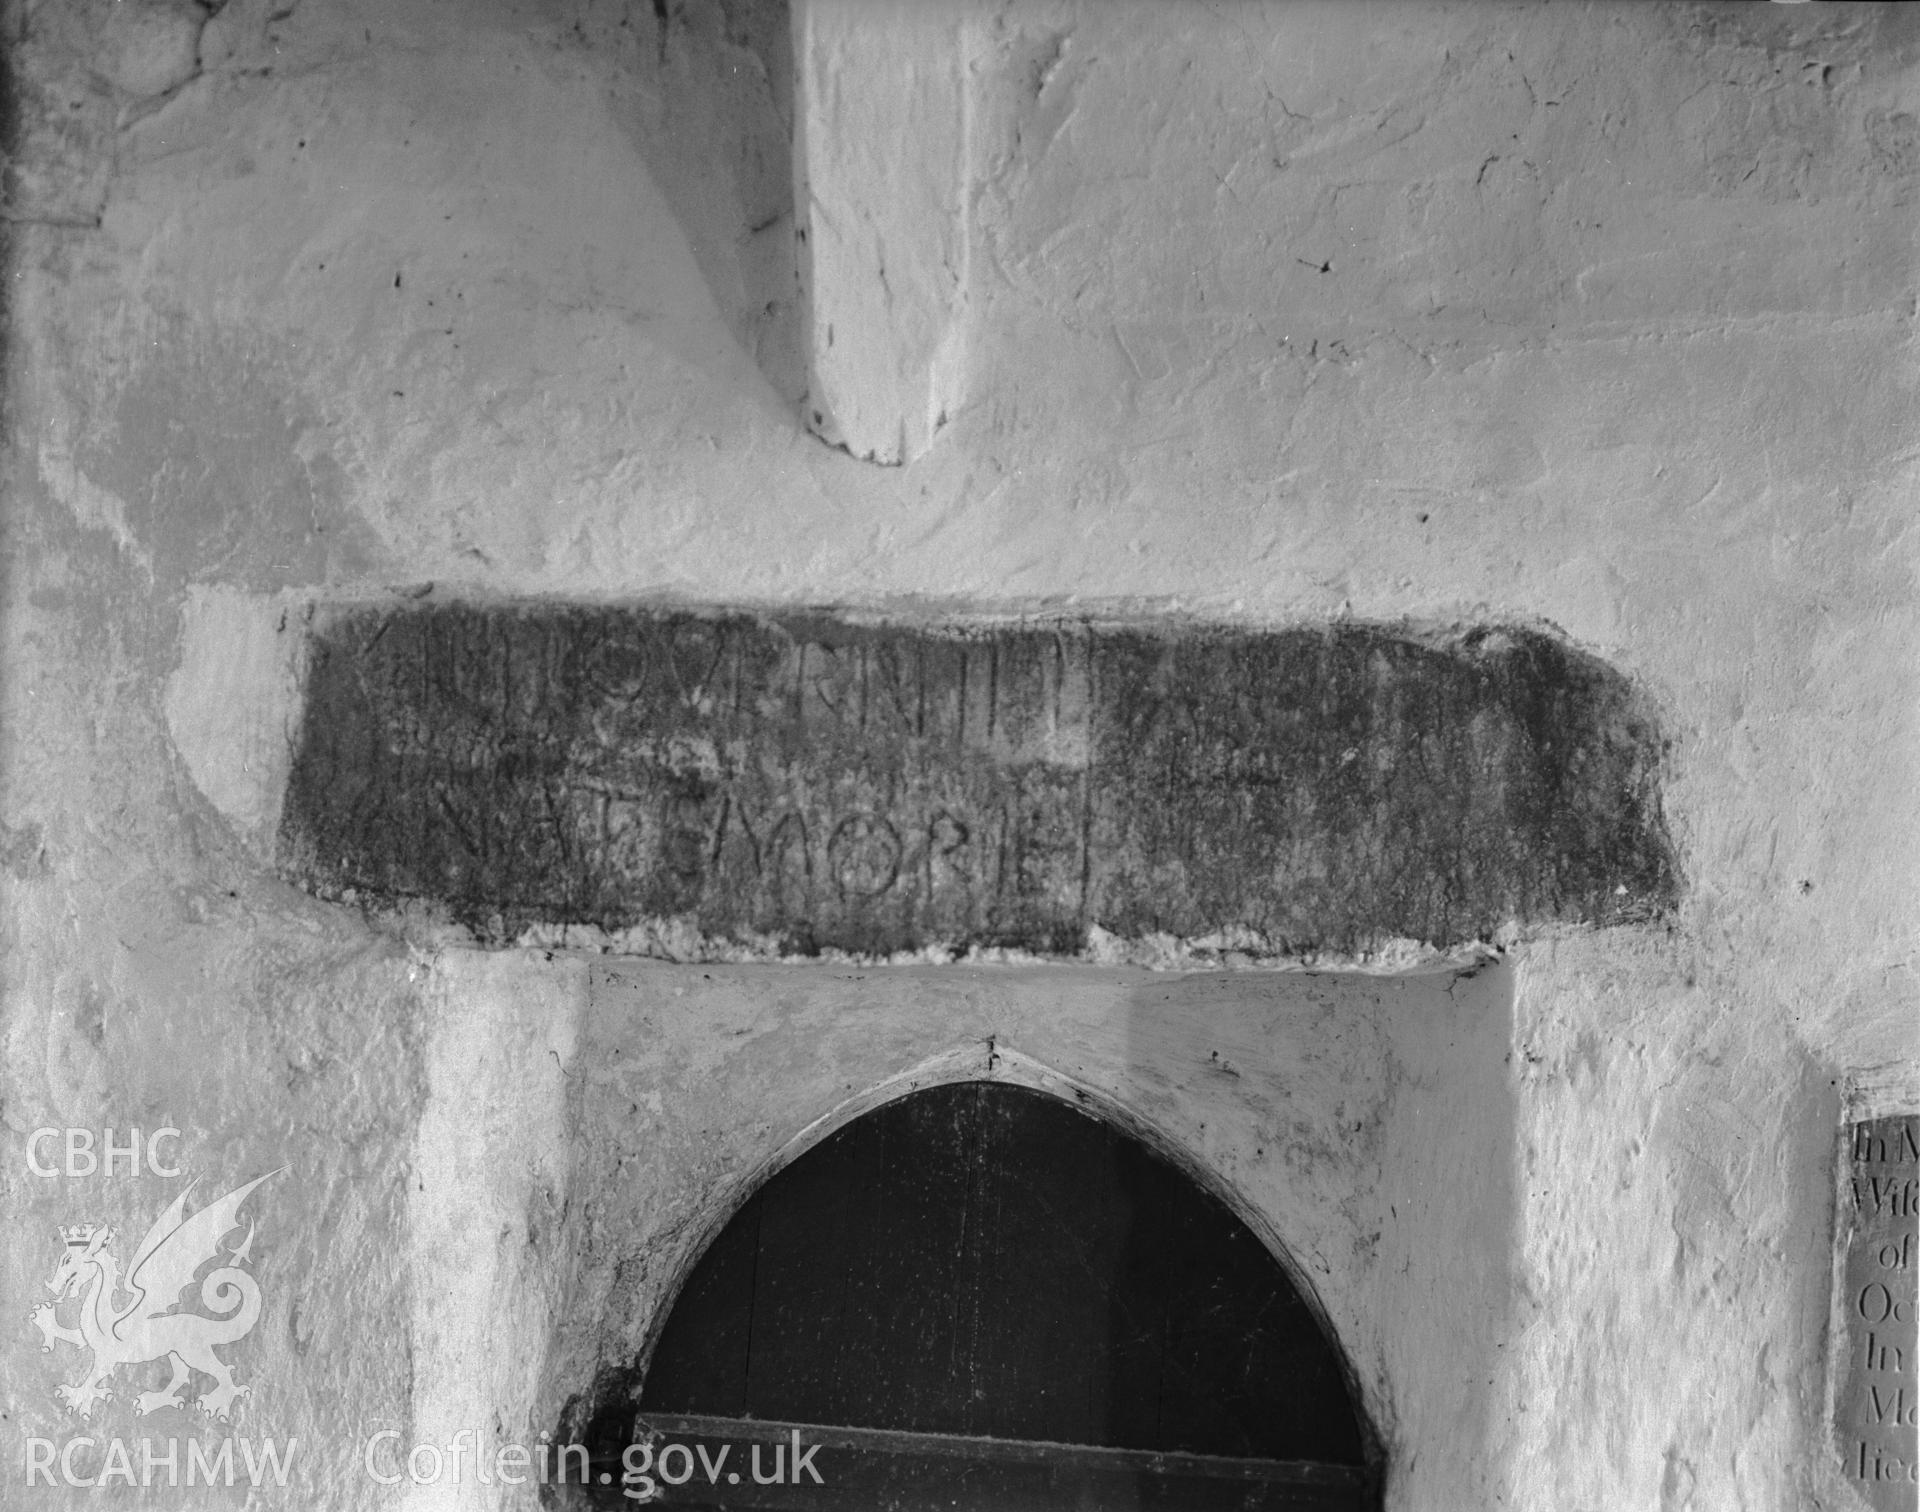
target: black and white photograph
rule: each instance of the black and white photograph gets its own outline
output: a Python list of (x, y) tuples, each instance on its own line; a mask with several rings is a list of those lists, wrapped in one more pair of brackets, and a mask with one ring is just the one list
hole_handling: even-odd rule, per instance
[(1920, 1512), (1920, 5), (1860, 0), (0, 0), (0, 1510), (93, 1512)]

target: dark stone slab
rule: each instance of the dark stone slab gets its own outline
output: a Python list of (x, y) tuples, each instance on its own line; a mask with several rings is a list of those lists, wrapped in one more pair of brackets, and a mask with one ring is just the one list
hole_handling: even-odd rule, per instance
[(883, 954), (935, 944), (1078, 952), (1093, 924), (1119, 935), (1239, 933), (1268, 950), (1355, 949), (1398, 936), (1445, 945), (1484, 937), (1509, 920), (1608, 923), (1654, 917), (1673, 903), (1679, 880), (1657, 801), (1662, 742), (1642, 699), (1607, 665), (1533, 629), (1482, 629), (1440, 639), (1354, 623), (1292, 630), (877, 626), (806, 614), (771, 617), (599, 608), (417, 606), (346, 611), (316, 633), (280, 838), (287, 871), (322, 896), (433, 900), (489, 939), (511, 938), (532, 922), (626, 927), (646, 918), (685, 917), (709, 935), (805, 953), (822, 947)]

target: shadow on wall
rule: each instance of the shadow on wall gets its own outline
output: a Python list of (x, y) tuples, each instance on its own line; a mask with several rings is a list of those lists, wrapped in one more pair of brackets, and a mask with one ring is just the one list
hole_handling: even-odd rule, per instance
[(807, 387), (796, 260), (792, 162), (793, 68), (788, 0), (654, 0), (656, 73), (626, 104), (622, 120), (682, 227), (703, 277), (735, 338), (785, 403), (797, 410)]

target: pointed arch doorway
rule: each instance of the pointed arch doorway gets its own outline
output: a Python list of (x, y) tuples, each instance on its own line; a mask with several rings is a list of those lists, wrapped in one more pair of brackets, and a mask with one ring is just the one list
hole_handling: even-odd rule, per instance
[(654, 1444), (670, 1472), (655, 1496), (663, 1505), (804, 1508), (1377, 1508), (1380, 1460), (1338, 1350), (1278, 1260), (1224, 1204), (1166, 1158), (1110, 1123), (1045, 1092), (982, 1080), (918, 1090), (859, 1118), (792, 1161), (741, 1207), (694, 1266), (659, 1333), (630, 1426), (601, 1419), (602, 1430)]

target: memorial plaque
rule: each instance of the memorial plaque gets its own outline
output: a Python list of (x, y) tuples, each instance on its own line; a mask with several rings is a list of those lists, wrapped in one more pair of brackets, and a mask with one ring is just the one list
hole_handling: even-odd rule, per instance
[(319, 893), (373, 904), (426, 898), (489, 939), (512, 939), (529, 923), (577, 923), (617, 930), (647, 919), (678, 919), (710, 937), (793, 953), (999, 946), (1072, 954), (1095, 926), (1123, 937), (1216, 935), (1255, 951), (1355, 949), (1398, 936), (1442, 945), (1483, 937), (1510, 920), (1629, 921), (1660, 914), (1679, 886), (1657, 799), (1662, 746), (1645, 703), (1615, 670), (1542, 632), (1505, 627), (1436, 637), (1353, 624), (1265, 633), (1187, 628), (1172, 634), (1071, 624), (986, 628), (861, 625), (826, 616), (669, 613), (634, 609), (410, 606), (346, 610), (321, 627), (310, 648), (305, 713), (283, 811), (279, 858), (292, 876)]
[(1920, 1503), (1920, 1383), (1916, 1373), (1916, 1312), (1920, 1307), (1920, 1144), (1920, 1115), (1909, 1114), (1854, 1123), (1846, 1129), (1846, 1178), (1841, 1196), (1845, 1352), (1835, 1404), (1835, 1436), (1846, 1474), (1875, 1512), (1913, 1512)]

